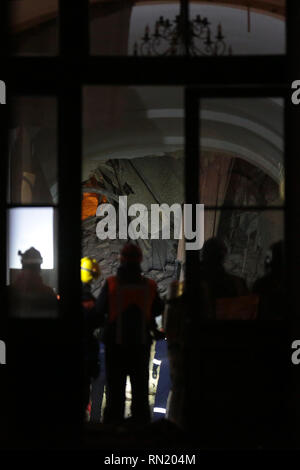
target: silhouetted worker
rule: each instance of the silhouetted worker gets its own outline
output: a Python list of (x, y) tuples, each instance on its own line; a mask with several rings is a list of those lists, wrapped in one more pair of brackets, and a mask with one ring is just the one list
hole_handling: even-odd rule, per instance
[(11, 312), (14, 317), (25, 318), (56, 317), (57, 313), (57, 298), (52, 288), (44, 284), (41, 274), (41, 265), (43, 262), (40, 252), (33, 247), (22, 253), (20, 250), (18, 253), (21, 258), (22, 270), (16, 280), (9, 288), (10, 298)]
[(224, 265), (227, 253), (227, 249), (225, 243), (221, 240), (217, 238), (210, 238), (203, 244), (202, 260), (200, 272), (201, 278), (207, 281), (212, 292), (214, 298), (232, 297), (246, 295), (248, 290), (244, 279), (235, 275), (230, 274), (225, 270)]
[(161, 315), (164, 307), (163, 301), (159, 298), (156, 282), (141, 276), (140, 264), (142, 260), (142, 253), (139, 247), (132, 243), (126, 243), (121, 252), (120, 265), (116, 275), (108, 278), (97, 300), (97, 310), (104, 325), (104, 341), (106, 349), (106, 407), (104, 411), (104, 423), (120, 423), (124, 419), (125, 391), (127, 374), (130, 378), (132, 393), (131, 413), (133, 422), (142, 424), (150, 422), (150, 413), (148, 397), (149, 363), (151, 341), (152, 343), (151, 332), (156, 327), (155, 316)]
[(94, 334), (96, 327), (95, 321), (96, 315), (95, 304), (96, 306), (96, 300), (92, 293), (91, 288), (92, 282), (100, 276), (100, 268), (96, 260), (85, 256), (81, 261), (82, 303), (83, 314), (85, 322), (84, 339), (84, 411), (86, 411), (90, 398), (90, 388), (92, 379), (96, 379), (98, 377), (100, 370), (100, 365), (99, 361), (100, 357), (100, 348), (99, 341)]
[(286, 297), (284, 277), (284, 245), (282, 241), (278, 241), (271, 246), (271, 259), (267, 259), (267, 262), (265, 263), (266, 273), (263, 277), (255, 282), (253, 286), (253, 292), (259, 295), (258, 319), (280, 319), (284, 317), (286, 309)]
[[(229, 319), (243, 315), (242, 310), (246, 310), (246, 316), (250, 305), (250, 310), (252, 310), (253, 299), (247, 295), (249, 292), (246, 283), (244, 279), (235, 275), (229, 273), (224, 269), (224, 264), (227, 253), (227, 248), (223, 241), (217, 238), (210, 238), (203, 244), (202, 261), (200, 265), (200, 281), (202, 290), (208, 293), (206, 297), (210, 298), (211, 308), (205, 307), (209, 310), (208, 316), (214, 315), (218, 318)], [(237, 298), (243, 299), (237, 302)]]

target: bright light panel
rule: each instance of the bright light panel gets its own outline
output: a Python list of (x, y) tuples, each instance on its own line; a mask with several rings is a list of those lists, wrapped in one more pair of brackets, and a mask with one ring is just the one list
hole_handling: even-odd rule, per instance
[(54, 212), (53, 208), (14, 208), (9, 210), (9, 218), (8, 222), (9, 232), (8, 236), (9, 248), (9, 269), (19, 269), (22, 267), (20, 257), (17, 250), (25, 251), (32, 247), (40, 251), (43, 259), (42, 269), (53, 269), (54, 247), (54, 231), (53, 224)]

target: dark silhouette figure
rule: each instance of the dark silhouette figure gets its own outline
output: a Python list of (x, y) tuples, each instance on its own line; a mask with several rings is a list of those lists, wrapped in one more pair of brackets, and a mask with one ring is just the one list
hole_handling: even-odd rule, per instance
[(235, 275), (230, 274), (225, 270), (224, 265), (227, 253), (227, 248), (223, 241), (217, 238), (210, 238), (204, 243), (202, 255), (202, 260), (200, 272), (201, 278), (207, 282), (214, 298), (222, 298), (240, 296), (246, 295), (249, 292), (244, 279)]
[(286, 306), (286, 295), (284, 279), (284, 245), (282, 241), (274, 243), (271, 247), (271, 258), (268, 257), (265, 264), (266, 274), (255, 282), (253, 286), (253, 292), (259, 296), (258, 319), (262, 320), (275, 319), (280, 319), (284, 317)]
[[(223, 241), (217, 238), (210, 238), (203, 244), (202, 260), (200, 264), (200, 289), (205, 295), (204, 309), (207, 317), (215, 317), (223, 319), (238, 317), (242, 315), (239, 311), (248, 309), (248, 306), (242, 305), (251, 299), (245, 299), (249, 292), (245, 280), (242, 278), (227, 272), (224, 267), (224, 264), (227, 253), (227, 249)], [(237, 301), (236, 298), (244, 298), (241, 300)]]
[(23, 253), (20, 251), (17, 253), (21, 256), (22, 270), (14, 283), (9, 287), (11, 311), (14, 317), (24, 318), (54, 317), (57, 313), (57, 298), (52, 288), (44, 284), (41, 274), (41, 265), (43, 261), (40, 252), (33, 247)]
[(81, 273), (82, 291), (81, 302), (84, 320), (84, 371), (83, 404), (85, 413), (90, 399), (90, 390), (92, 380), (97, 378), (100, 372), (100, 364), (99, 360), (100, 344), (94, 333), (96, 328), (95, 320), (96, 316), (96, 299), (92, 293), (92, 282), (100, 276), (100, 268), (96, 260), (85, 256), (81, 261)]
[(105, 345), (106, 369), (106, 407), (104, 411), (104, 423), (116, 424), (122, 422), (124, 415), (126, 379), (128, 374), (131, 382), (132, 394), (131, 414), (133, 422), (143, 424), (150, 422), (150, 413), (148, 397), (149, 364), (150, 348), (152, 340), (151, 333), (156, 327), (155, 316), (162, 314), (164, 305), (157, 292), (157, 286), (155, 282), (142, 276), (140, 265), (142, 258), (142, 253), (139, 247), (129, 242), (123, 248), (121, 252), (121, 262), (116, 275), (108, 278), (97, 300), (96, 308), (100, 318), (100, 322), (104, 327), (103, 341)]

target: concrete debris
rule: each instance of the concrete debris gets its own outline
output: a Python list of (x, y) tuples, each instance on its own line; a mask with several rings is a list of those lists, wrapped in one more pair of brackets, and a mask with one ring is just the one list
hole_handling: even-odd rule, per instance
[[(261, 212), (247, 211), (247, 205), (272, 205), (281, 204), (278, 200), (278, 185), (269, 177), (259, 169), (240, 159), (234, 158), (229, 170), (222, 176), (228, 182), (223, 195), (218, 198), (220, 205), (245, 206), (245, 210), (217, 211), (215, 217), (211, 210), (206, 213), (205, 226), (206, 237), (217, 236), (226, 242), (229, 254), (226, 263), (228, 271), (245, 278), (250, 288), (256, 278), (264, 273), (264, 259), (270, 244), (283, 238), (283, 221), (281, 212), (267, 211)], [(184, 200), (183, 159), (171, 154), (159, 157), (151, 156), (141, 158), (113, 160), (101, 162), (91, 175), (113, 198), (107, 200), (118, 208), (117, 202), (119, 195), (128, 195), (128, 206), (135, 203), (143, 203), (150, 212), (151, 204), (165, 203), (170, 206), (175, 203), (183, 204)], [(176, 264), (178, 240), (151, 240), (149, 235), (149, 240), (137, 240), (145, 256), (142, 265), (143, 273), (157, 281), (161, 292), (165, 292), (168, 284), (177, 275)], [(102, 283), (104, 277), (115, 272), (119, 262), (119, 253), (124, 241), (116, 240), (99, 240), (96, 235), (97, 217), (92, 217), (83, 221), (82, 251), (84, 256), (94, 256), (100, 262), (103, 275), (98, 284)], [(205, 201), (210, 194), (205, 185), (206, 193), (202, 195)], [(212, 182), (209, 181), (210, 192), (213, 191)]]

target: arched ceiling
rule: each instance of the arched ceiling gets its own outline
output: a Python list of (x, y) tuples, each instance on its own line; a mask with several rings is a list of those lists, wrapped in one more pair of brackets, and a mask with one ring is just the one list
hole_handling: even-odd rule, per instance
[[(105, 92), (106, 88), (88, 87), (85, 94), (84, 136), (85, 140), (83, 168), (87, 177), (89, 169), (96, 165), (97, 161), (112, 158), (131, 158), (145, 156), (157, 156), (184, 150), (184, 116), (183, 89), (171, 87), (140, 87), (112, 90), (110, 94)], [(277, 181), (279, 176), (278, 164), (282, 163), (283, 151), (283, 109), (281, 101), (270, 100), (253, 100), (219, 102), (215, 100), (207, 101), (202, 109), (202, 145), (206, 150), (223, 151), (242, 158), (258, 166)], [(45, 21), (56, 16), (58, 0), (44, 0), (40, 2), (33, 0), (22, 1), (12, 0), (12, 4), (15, 8), (15, 25), (21, 28), (33, 26), (34, 22)], [(216, 4), (236, 5), (240, 7), (249, 4), (269, 13), (284, 12), (284, 0), (266, 0), (258, 1), (230, 0), (230, 2), (219, 0)], [(136, 0), (135, 4), (160, 3), (153, 0)], [(29, 126), (39, 126), (39, 118), (34, 122), (28, 122)], [(94, 3), (112, 3), (105, 0), (94, 0)], [(122, 117), (116, 125), (114, 114)]]
[[(10, 0), (12, 26), (13, 32), (20, 32), (57, 17), (58, 5), (58, 0), (43, 0), (39, 2), (35, 0)], [(246, 7), (250, 6), (250, 7), (259, 11), (283, 17), (285, 16), (285, 0), (219, 0), (215, 1), (210, 1), (209, 4), (222, 4), (227, 6)], [(172, 1), (148, 0), (136, 0), (131, 2), (134, 5), (140, 5), (164, 3), (172, 3)], [(112, 0), (91, 0), (91, 2), (94, 6), (102, 4), (112, 5)], [(193, 3), (208, 3), (207, 0), (193, 0)]]
[[(85, 89), (84, 140), (84, 177), (87, 178), (89, 171), (97, 166), (97, 161), (118, 158), (134, 158), (146, 156), (157, 156), (184, 151), (184, 110), (183, 89), (175, 87), (134, 87), (118, 89), (119, 95), (114, 101), (115, 91), (108, 88), (89, 87)], [(204, 150), (223, 152), (248, 161), (261, 169), (275, 180), (279, 181), (280, 166), (283, 162), (283, 102), (279, 99), (245, 99), (213, 99), (201, 100), (201, 145)], [(101, 94), (109, 99), (111, 112), (109, 117)]]
[[(91, 172), (102, 162), (112, 159), (130, 159), (150, 156), (154, 167), (161, 156), (183, 157), (185, 137), (184, 112), (184, 87), (143, 86), (139, 87), (102, 87), (92, 86), (84, 88), (83, 136), (84, 140), (82, 165), (83, 169), (82, 180), (88, 179)], [(284, 153), (283, 133), (284, 127), (284, 109), (282, 100), (275, 98), (240, 98), (214, 99), (201, 99), (200, 130), (202, 152), (212, 152), (217, 154), (240, 158), (261, 169), (275, 181), (279, 182)], [(39, 98), (19, 98), (14, 114), (14, 127), (24, 127), (32, 139), (37, 156), (51, 187), (56, 182), (56, 169), (53, 163), (57, 159), (56, 121), (56, 111), (55, 100), (48, 99), (41, 102)]]
[[(206, 3), (220, 5), (233, 6), (246, 8), (249, 7), (255, 9), (259, 11), (277, 15), (282, 17), (285, 16), (285, 10), (286, 0), (218, 0), (214, 1), (202, 0), (191, 0), (191, 3)], [(135, 0), (134, 4), (144, 4), (144, 5), (152, 3), (172, 3), (172, 0), (167, 1), (153, 0)], [(108, 2), (111, 0), (100, 0), (100, 2)], [(99, 0), (91, 0), (96, 3)]]
[[(203, 17), (207, 17), (209, 22), (211, 31), (213, 36), (217, 33), (218, 25), (221, 24), (225, 42), (227, 49), (230, 45), (233, 56), (242, 55), (262, 55), (285, 54), (286, 48), (286, 44), (285, 21), (277, 17), (263, 14), (253, 10), (249, 18), (246, 10), (227, 6), (229, 4), (216, 5), (209, 2), (203, 3), (191, 3), (190, 10), (190, 19), (193, 20), (199, 15)], [(174, 22), (175, 17), (179, 12), (179, 6), (173, 2), (172, 4), (146, 5), (135, 6), (131, 11), (128, 39), (128, 55), (132, 55), (136, 45), (140, 54), (147, 54), (147, 48), (141, 50), (143, 42), (142, 39), (145, 33), (145, 26), (147, 25), (152, 33), (155, 31), (155, 26), (156, 22), (161, 15)], [(94, 20), (92, 41), (93, 47), (93, 54), (103, 54), (108, 46), (103, 47), (104, 42), (98, 34), (102, 27), (102, 17)], [(158, 42), (155, 48), (162, 53), (165, 49), (166, 45), (166, 41), (161, 41), (161, 46)], [(195, 37), (195, 44), (203, 48), (203, 43)]]

